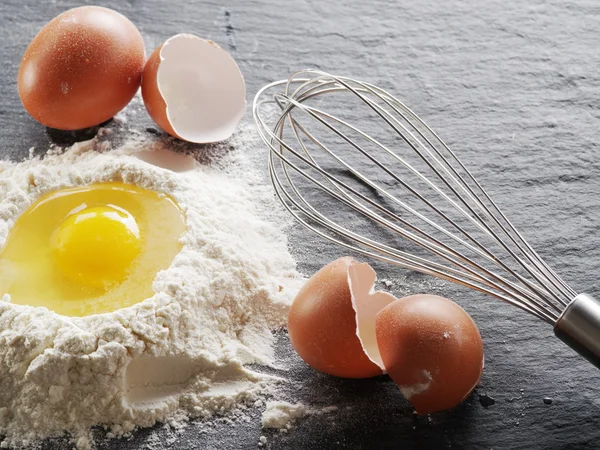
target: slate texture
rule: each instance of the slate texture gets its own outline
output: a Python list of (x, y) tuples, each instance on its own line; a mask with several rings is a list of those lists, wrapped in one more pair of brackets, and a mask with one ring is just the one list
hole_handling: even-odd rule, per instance
[[(93, 3), (115, 8), (131, 18), (142, 31), (149, 51), (174, 33), (188, 31), (214, 40), (232, 52), (246, 77), (249, 101), (263, 84), (284, 77), (298, 68), (312, 67), (367, 80), (391, 90), (416, 111), (457, 152), (533, 246), (577, 290), (599, 295), (600, 249), (600, 148), (597, 142), (600, 119), (600, 55), (599, 49), (600, 3), (593, 0), (549, 1), (484, 0), (480, 1), (447, 0), (297, 1), (251, 0), (214, 1), (100, 0)], [(380, 277), (393, 281), (391, 291), (397, 294), (431, 291), (453, 298), (469, 311), (479, 325), (485, 344), (486, 364), (481, 383), (472, 396), (455, 410), (426, 417), (416, 417), (387, 377), (361, 381), (342, 380), (315, 373), (295, 356), (284, 333), (279, 333), (278, 355), (293, 367), (289, 376), (302, 383), (294, 398), (318, 406), (338, 405), (338, 412), (307, 418), (288, 434), (265, 432), (268, 449), (426, 449), (449, 448), (498, 449), (579, 449), (600, 447), (600, 372), (554, 338), (551, 327), (502, 302), (419, 275), (376, 263)], [(82, 136), (43, 129), (23, 111), (15, 87), (20, 58), (31, 38), (50, 18), (71, 7), (87, 3), (68, 0), (3, 0), (0, 4), (1, 63), (0, 68), (0, 156), (19, 160), (27, 156), (30, 148), (42, 155), (51, 142), (68, 143)], [(222, 424), (209, 431), (193, 424), (178, 436), (165, 430), (160, 449), (235, 449), (258, 448), (260, 411), (255, 411), (252, 423)], [(344, 253), (297, 227), (291, 231), (290, 243), (303, 273), (309, 274)], [(149, 445), (153, 430), (142, 430), (129, 440), (101, 443), (99, 449), (137, 449)], [(153, 124), (141, 113), (133, 125), (142, 131)], [(52, 441), (42, 447), (48, 450), (69, 448), (66, 441)]]

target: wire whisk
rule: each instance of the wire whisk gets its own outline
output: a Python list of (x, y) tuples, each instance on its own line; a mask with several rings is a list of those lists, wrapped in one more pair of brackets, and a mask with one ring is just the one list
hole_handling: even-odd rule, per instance
[(553, 325), (557, 335), (596, 365), (600, 364), (600, 303), (587, 294), (578, 294), (535, 252), (457, 156), (430, 127), (410, 109), (387, 91), (370, 83), (313, 70), (301, 70), (288, 79), (271, 83), (257, 93), (252, 108), (258, 132), (269, 148), (268, 169), (275, 192), (287, 210), (301, 223), (324, 238), (355, 252), (463, 285), (508, 302)]

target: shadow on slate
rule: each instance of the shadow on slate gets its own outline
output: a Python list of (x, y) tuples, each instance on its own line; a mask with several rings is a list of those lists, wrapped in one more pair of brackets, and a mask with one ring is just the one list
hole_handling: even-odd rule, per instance
[(109, 120), (99, 125), (78, 130), (62, 130), (46, 127), (46, 132), (51, 142), (56, 145), (62, 147), (66, 147), (74, 145), (75, 143), (89, 140), (95, 137), (98, 133), (99, 129), (108, 125), (114, 120), (109, 118)]

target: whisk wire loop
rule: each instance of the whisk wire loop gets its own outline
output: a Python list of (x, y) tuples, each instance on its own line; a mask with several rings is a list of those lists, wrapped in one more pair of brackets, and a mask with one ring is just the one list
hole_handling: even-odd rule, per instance
[[(427, 144), (425, 145), (410, 131), (390, 113), (378, 104), (372, 101), (339, 77), (334, 77), (338, 82), (359, 98), (380, 115), (417, 154), (463, 204), (471, 214), (467, 213), (427, 179), (429, 185), (439, 194), (476, 226), (492, 234), (493, 238), (502, 245), (507, 252), (516, 260), (539, 282), (542, 281), (532, 269), (516, 256), (510, 248), (497, 236), (492, 228), (484, 221), (477, 221), (473, 218), (478, 214), (467, 200), (474, 201), (482, 213), (495, 222), (505, 234), (531, 262), (535, 264), (518, 241), (514, 240), (510, 233), (503, 227), (494, 214), (487, 210), (479, 198), (464, 179), (454, 168), (443, 155), (420, 130), (418, 126), (413, 126), (415, 122), (431, 133), (445, 149), (455, 156), (445, 144), (421, 119), (408, 108), (400, 102), (401, 110), (388, 99), (388, 93), (378, 88), (382, 100), (406, 121), (409, 121), (404, 112), (410, 114), (413, 122), (408, 122)], [(365, 83), (358, 82), (365, 91), (374, 93), (373, 86)], [(491, 199), (479, 184), (480, 189), (487, 199)], [(474, 180), (469, 171), (461, 164), (465, 172)], [(557, 287), (553, 279), (549, 278), (550, 283)], [(407, 166), (402, 160), (394, 154), (400, 162)], [(443, 173), (437, 171), (436, 166), (442, 169)], [(427, 153), (431, 160), (424, 155), (423, 150)], [(531, 285), (529, 287), (537, 290), (537, 286)], [(503, 269), (508, 269), (498, 260)], [(455, 185), (463, 192), (457, 192)], [(442, 164), (435, 154), (441, 158)], [(521, 282), (528, 283), (523, 278)], [(432, 207), (439, 214), (439, 210)], [(555, 299), (561, 301), (560, 296)], [(444, 219), (449, 220), (448, 218), (442, 215)], [(552, 290), (546, 292), (553, 294)], [(412, 142), (407, 136), (411, 136)], [(512, 272), (513, 276), (518, 274)], [(434, 155), (430, 150), (435, 151)], [(460, 231), (465, 234), (462, 228)], [(412, 143), (416, 141), (418, 145)], [(393, 153), (386, 149), (388, 153)], [(422, 174), (417, 174), (422, 178)]]
[[(539, 293), (540, 289), (521, 277), (518, 273), (514, 272), (491, 254), (483, 245), (463, 230), (461, 226), (455, 223), (444, 213), (386, 167), (370, 154), (366, 152), (352, 140), (340, 132), (337, 128), (326, 122), (314, 114), (321, 112), (307, 107), (291, 99), (289, 101), (295, 106), (306, 111), (324, 125), (343, 139), (357, 150), (366, 156), (380, 168), (390, 175), (411, 193), (417, 197), (430, 208), (478, 246), (477, 249), (405, 204), (371, 181), (344, 161), (311, 135), (290, 115), (290, 119), (295, 135), (308, 157), (310, 157), (296, 129), (301, 128), (310, 139), (344, 166), (359, 179), (418, 218), (422, 220), (453, 240), (493, 262), (511, 273), (514, 277), (519, 278), (532, 289)], [(432, 188), (457, 209), (460, 209), (464, 216), (470, 219), (472, 218), (464, 211), (451, 199), (411, 166), (405, 163), (402, 159), (397, 158), (402, 164), (429, 184)], [(336, 121), (353, 129), (388, 153), (398, 157), (384, 146), (366, 134), (345, 122), (333, 117)], [(418, 233), (423, 234), (423, 232), (409, 223), (404, 221), (387, 210), (375, 205), (384, 212)], [(446, 252), (456, 256), (456, 251), (444, 245), (431, 236), (426, 235), (427, 239), (431, 240), (435, 246), (442, 246)], [(506, 285), (508, 281), (497, 277), (492, 273), (483, 269), (486, 275), (493, 277), (498, 281)], [(488, 228), (480, 227), (483, 231), (489, 234)], [(467, 263), (473, 265), (472, 261), (464, 257)], [(517, 285), (511, 284), (513, 288), (520, 290)], [(427, 247), (427, 242), (420, 244)], [(322, 114), (328, 117), (332, 117), (327, 114)], [(445, 257), (442, 253), (438, 256)], [(433, 248), (432, 252), (437, 253)], [(455, 259), (455, 264), (459, 264)]]
[[(513, 304), (551, 324), (555, 324), (565, 307), (577, 294), (536, 253), (456, 155), (415, 113), (386, 91), (371, 84), (314, 70), (303, 70), (292, 75), (289, 79), (271, 83), (259, 91), (254, 102), (253, 111), (258, 133), (269, 148), (269, 174), (276, 194), (288, 211), (302, 224), (319, 235), (353, 251), (475, 289)], [(366, 113), (381, 121), (375, 130), (365, 130), (342, 117), (358, 105), (366, 105)], [(394, 235), (430, 253), (432, 259), (395, 245)], [(340, 107), (339, 96), (357, 99), (346, 111)], [(323, 106), (334, 97), (333, 112), (326, 111)], [(382, 243), (381, 233), (393, 236)], [(508, 259), (495, 254), (494, 249), (506, 255)]]

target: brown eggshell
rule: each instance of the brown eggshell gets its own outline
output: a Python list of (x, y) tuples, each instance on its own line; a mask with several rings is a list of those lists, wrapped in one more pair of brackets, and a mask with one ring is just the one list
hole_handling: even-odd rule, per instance
[(181, 33), (169, 38), (153, 52), (145, 67), (142, 79), (142, 96), (150, 116), (164, 131), (180, 139), (195, 143), (207, 143), (225, 140), (232, 135), (244, 114), (246, 106), (244, 80), (238, 65), (229, 53), (213, 42), (191, 34)]
[(355, 261), (349, 257), (343, 257), (328, 264), (312, 276), (301, 289), (291, 305), (288, 321), (288, 329), (291, 342), (296, 351), (307, 364), (320, 371), (337, 376), (351, 378), (365, 378), (383, 374), (382, 370), (368, 358), (357, 335), (356, 313), (353, 307), (348, 279), (348, 267)]
[(418, 413), (426, 414), (454, 407), (467, 397), (479, 381), (483, 367), (483, 344), (478, 328), (470, 316), (457, 304), (447, 299), (431, 295), (415, 295), (397, 300), (381, 310), (376, 317), (376, 331), (377, 341), (383, 362), (390, 376)]
[(181, 138), (175, 132), (167, 116), (167, 105), (159, 89), (157, 81), (158, 70), (161, 60), (161, 51), (164, 44), (159, 45), (148, 59), (144, 68), (142, 79), (142, 95), (146, 109), (151, 117), (159, 127), (169, 134), (176, 137)]
[(97, 125), (109, 119), (126, 106), (138, 90), (144, 65), (145, 53), (142, 36), (132, 22), (119, 13), (110, 9), (96, 6), (83, 6), (66, 11), (49, 22), (35, 37), (26, 50), (21, 62), (18, 77), (18, 88), (22, 103), (30, 115), (39, 122), (49, 127), (66, 130), (79, 129)]

